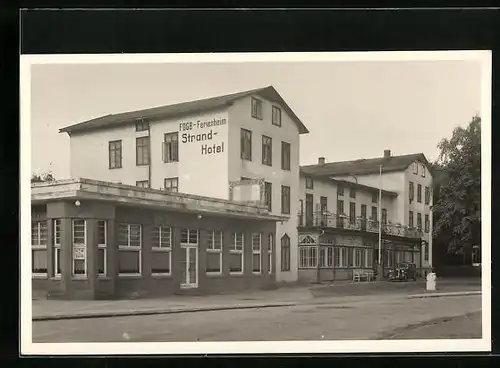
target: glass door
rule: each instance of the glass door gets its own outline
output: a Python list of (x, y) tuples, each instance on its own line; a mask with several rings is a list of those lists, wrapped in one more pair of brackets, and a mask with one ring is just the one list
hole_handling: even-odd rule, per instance
[(181, 247), (181, 288), (198, 288), (198, 248), (191, 246)]

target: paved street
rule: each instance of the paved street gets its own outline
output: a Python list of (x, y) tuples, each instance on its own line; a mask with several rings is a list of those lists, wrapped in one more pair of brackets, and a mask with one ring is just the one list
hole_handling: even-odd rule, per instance
[(410, 328), (406, 333), (404, 327), (409, 325), (413, 326), (444, 317), (458, 317), (481, 310), (481, 296), (442, 297), (418, 299), (407, 299), (404, 295), (380, 296), (369, 295), (328, 298), (316, 298), (314, 302), (308, 302), (295, 306), (258, 309), (247, 309), (173, 314), (49, 321), (33, 321), (33, 342), (123, 342), (127, 341), (142, 342), (232, 341), (299, 340), (375, 339), (386, 338), (394, 331), (402, 338), (453, 338), (467, 338), (472, 334), (480, 333), (481, 315), (477, 314), (467, 319), (455, 319), (442, 327), (435, 325), (425, 328)]

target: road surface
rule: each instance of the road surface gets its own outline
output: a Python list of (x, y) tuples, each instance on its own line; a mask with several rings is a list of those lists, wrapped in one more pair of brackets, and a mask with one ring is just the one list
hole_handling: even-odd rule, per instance
[[(312, 304), (289, 307), (201, 312), (157, 315), (83, 319), (33, 322), (33, 342), (181, 342), (204, 341), (251, 341), (381, 339), (391, 335), (391, 331), (397, 331), (404, 338), (404, 326), (417, 324), (443, 317), (454, 317), (481, 311), (481, 295), (419, 299), (395, 298), (385, 298), (382, 294), (379, 298), (374, 297), (363, 299), (336, 298), (334, 302), (317, 300), (316, 304)], [(473, 318), (463, 321), (457, 320), (447, 327), (433, 327), (410, 330), (405, 338), (449, 338), (450, 334), (455, 338), (469, 338), (471, 331), (480, 332), (482, 317), (478, 314)]]

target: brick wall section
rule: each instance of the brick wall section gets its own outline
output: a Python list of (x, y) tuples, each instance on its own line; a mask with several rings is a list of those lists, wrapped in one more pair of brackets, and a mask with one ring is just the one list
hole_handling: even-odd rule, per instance
[[(33, 290), (46, 290), (48, 298), (81, 299), (107, 299), (126, 297), (165, 296), (177, 293), (200, 294), (231, 292), (259, 288), (270, 288), (275, 286), (274, 266), (272, 275), (268, 274), (267, 254), (269, 233), (275, 235), (275, 222), (267, 220), (254, 220), (204, 215), (200, 218), (195, 214), (175, 211), (155, 210), (129, 206), (123, 206), (95, 201), (83, 201), (79, 207), (75, 206), (73, 201), (53, 201), (42, 207), (37, 206), (36, 211), (32, 209), (34, 218), (45, 219), (48, 224), (48, 277), (44, 279), (33, 279)], [(142, 224), (142, 276), (118, 276), (118, 267), (117, 230), (120, 223), (135, 224)], [(180, 233), (182, 228), (199, 229), (198, 258), (198, 289), (181, 289), (181, 254)], [(167, 276), (151, 276), (152, 244), (152, 230), (155, 225), (171, 226), (172, 230), (172, 261), (171, 274)], [(72, 219), (86, 219), (87, 229), (87, 278), (77, 279), (72, 274)], [(208, 230), (223, 230), (222, 275), (207, 275), (205, 271), (206, 263), (206, 251), (208, 240)], [(232, 232), (244, 232), (244, 275), (229, 275), (229, 253)], [(107, 220), (107, 277), (97, 276), (97, 220)], [(52, 239), (53, 219), (61, 219), (61, 259), (62, 277), (54, 278), (53, 273)], [(252, 274), (252, 236), (253, 232), (260, 232), (262, 236), (261, 256), (262, 260), (261, 275)]]

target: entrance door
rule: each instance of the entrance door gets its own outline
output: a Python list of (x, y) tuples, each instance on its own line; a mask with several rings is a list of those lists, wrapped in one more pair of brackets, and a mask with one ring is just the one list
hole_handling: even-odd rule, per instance
[(194, 246), (182, 246), (181, 249), (181, 288), (198, 288), (198, 247)]
[(313, 216), (314, 218), (313, 209), (313, 195), (311, 194), (306, 194), (306, 226), (312, 226), (313, 224)]
[(320, 199), (321, 218), (321, 225), (322, 227), (326, 227), (327, 225), (327, 218), (328, 220), (327, 213), (328, 209), (327, 208), (327, 197), (321, 196)]

